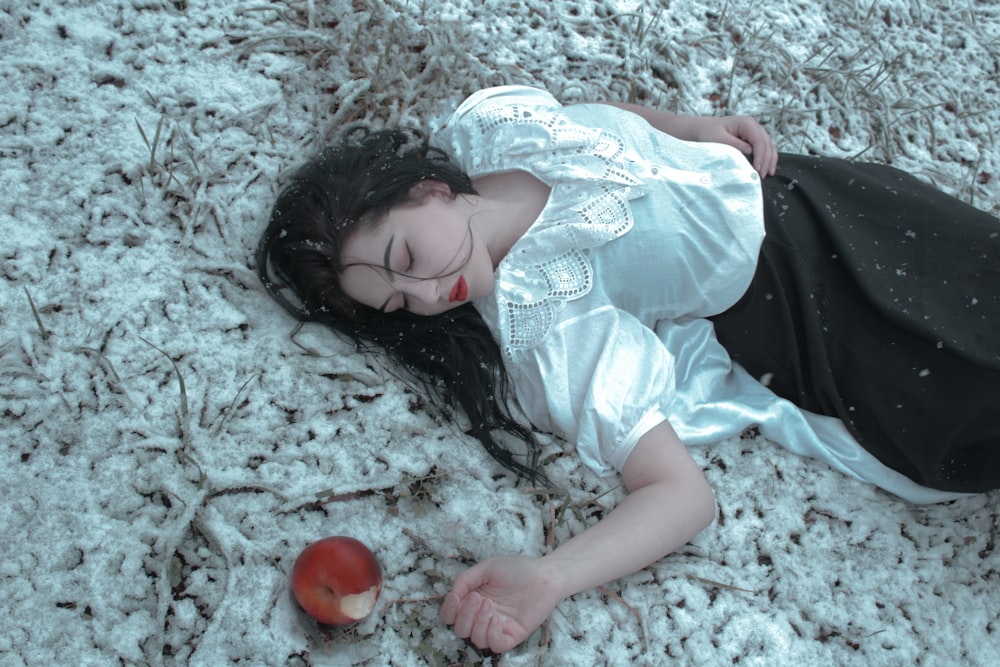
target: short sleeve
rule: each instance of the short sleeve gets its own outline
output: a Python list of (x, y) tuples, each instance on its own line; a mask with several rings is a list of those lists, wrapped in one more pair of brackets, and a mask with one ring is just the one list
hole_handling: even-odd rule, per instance
[[(607, 161), (606, 156), (590, 156), (595, 146), (601, 146), (604, 133), (599, 129), (586, 127), (572, 121), (565, 114), (562, 106), (549, 92), (524, 86), (505, 86), (479, 91), (466, 99), (432, 138), (433, 143), (447, 152), (472, 178), (484, 174), (524, 168), (530, 162), (533, 166), (532, 172), (542, 180), (548, 182), (574, 174), (581, 175), (579, 162), (595, 161), (605, 168)], [(607, 150), (620, 149), (620, 142), (612, 142)], [(601, 172), (585, 174), (599, 177)]]
[(610, 305), (564, 320), (551, 330), (544, 343), (529, 350), (510, 369), (518, 400), (527, 416), (537, 425), (554, 431), (575, 445), (582, 461), (599, 475), (606, 475), (621, 470), (641, 436), (666, 418), (674, 396), (674, 365), (668, 351), (654, 333), (629, 314)]
[[(448, 119), (443, 127), (434, 134), (433, 143), (444, 149), (473, 177), (481, 173), (509, 168), (509, 161), (516, 158), (510, 155), (511, 149), (516, 155), (545, 147), (547, 132), (539, 127), (535, 137), (523, 132), (525, 121), (540, 119), (544, 115), (562, 111), (560, 103), (548, 92), (524, 86), (501, 86), (478, 91), (464, 100)], [(514, 136), (507, 136), (511, 127), (519, 129)], [(521, 144), (519, 149), (512, 144)]]
[(496, 105), (504, 107), (516, 107), (562, 109), (561, 103), (547, 91), (532, 87), (515, 85), (486, 88), (476, 92), (469, 96), (457, 107), (448, 124), (456, 123), (473, 110), (482, 105)]

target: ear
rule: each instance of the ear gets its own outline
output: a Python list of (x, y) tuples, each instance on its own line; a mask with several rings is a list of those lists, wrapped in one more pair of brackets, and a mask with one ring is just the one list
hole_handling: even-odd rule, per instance
[(453, 198), (454, 194), (449, 186), (443, 182), (435, 180), (430, 179), (419, 182), (410, 187), (410, 194), (413, 199), (420, 202), (430, 196), (443, 196), (449, 199)]

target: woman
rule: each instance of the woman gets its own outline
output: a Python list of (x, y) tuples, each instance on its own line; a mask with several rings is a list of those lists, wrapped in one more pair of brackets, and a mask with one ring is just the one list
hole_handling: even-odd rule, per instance
[[(472, 431), (502, 464), (526, 475), (536, 475), (532, 433), (506, 407), (509, 387), (532, 426), (560, 434), (597, 473), (620, 472), (628, 495), (611, 514), (540, 559), (509, 555), (484, 561), (460, 575), (442, 607), (442, 618), (476, 645), (502, 652), (523, 641), (563, 598), (645, 567), (690, 540), (714, 518), (713, 493), (685, 447), (719, 440), (751, 427), (789, 448), (919, 503), (998, 487), (1000, 467), (1000, 349), (993, 333), (1000, 318), (1000, 227), (995, 219), (888, 168), (778, 154), (763, 128), (749, 118), (686, 118), (629, 105), (561, 105), (547, 93), (522, 86), (478, 92), (460, 106), (430, 148), (399, 133), (352, 135), (302, 170), (279, 198), (259, 248), (258, 268), (271, 293), (301, 319), (323, 322), (367, 348), (378, 348), (444, 404), (457, 403), (470, 419)], [(520, 435), (527, 451), (509, 452), (495, 432)]]

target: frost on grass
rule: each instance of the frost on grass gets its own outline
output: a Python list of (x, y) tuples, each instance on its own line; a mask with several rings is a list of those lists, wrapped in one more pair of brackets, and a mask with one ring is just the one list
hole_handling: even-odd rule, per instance
[[(433, 125), (466, 94), (487, 85), (526, 83), (546, 87), (565, 101), (632, 100), (682, 112), (755, 114), (772, 132), (783, 150), (890, 161), (995, 214), (1000, 204), (995, 123), (1000, 102), (995, 76), (1000, 8), (988, 3), (730, 2), (623, 0), (272, 3), (252, 5), (114, 0), (88, 5), (42, 1), (0, 3), (4, 99), (0, 109), (2, 271), (6, 289), (0, 290), (0, 432), (3, 442), (0, 662), (4, 664), (492, 664), (497, 661), (455, 638), (436, 617), (453, 576), (478, 559), (508, 550), (539, 555), (598, 519), (622, 496), (617, 481), (593, 479), (557, 440), (545, 445), (552, 490), (518, 487), (467, 438), (368, 358), (313, 326), (297, 331), (257, 284), (250, 258), (276, 189), (290, 169), (346, 123)], [(693, 543), (652, 568), (563, 602), (544, 627), (502, 664), (991, 664), (999, 643), (997, 494), (937, 507), (912, 508), (753, 437), (695, 451), (720, 500), (718, 520)], [(337, 633), (310, 623), (290, 599), (288, 576), (299, 550), (322, 536), (352, 534), (371, 546), (385, 571), (385, 588), (371, 617)]]

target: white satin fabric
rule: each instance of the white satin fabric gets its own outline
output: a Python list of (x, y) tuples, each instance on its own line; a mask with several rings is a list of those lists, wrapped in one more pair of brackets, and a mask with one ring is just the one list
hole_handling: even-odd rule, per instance
[(501, 346), (520, 406), (535, 426), (557, 433), (575, 445), (583, 462), (601, 475), (620, 470), (643, 433), (667, 419), (687, 445), (703, 445), (736, 435), (751, 425), (795, 453), (818, 458), (846, 474), (873, 483), (912, 502), (937, 502), (959, 496), (922, 487), (877, 461), (852, 438), (839, 420), (807, 413), (777, 396), (730, 361), (705, 317), (723, 312), (737, 301), (751, 282), (764, 233), (760, 184), (756, 173), (737, 149), (721, 145), (684, 142), (657, 131), (636, 115), (607, 105), (562, 106), (547, 92), (513, 85), (481, 91), (464, 102), (435, 137), (435, 143), (452, 155), (471, 177), (512, 170), (528, 171), (551, 187), (550, 199), (540, 216), (497, 267), (495, 293), (475, 303)]

